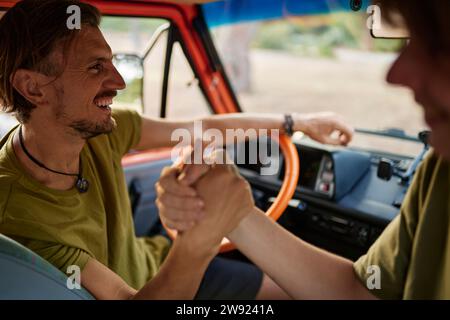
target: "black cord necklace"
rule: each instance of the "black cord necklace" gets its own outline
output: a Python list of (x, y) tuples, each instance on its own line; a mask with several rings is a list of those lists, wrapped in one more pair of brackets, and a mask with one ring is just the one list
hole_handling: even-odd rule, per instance
[(79, 166), (79, 173), (77, 174), (66, 173), (57, 171), (49, 168), (32, 156), (25, 147), (23, 139), (22, 126), (20, 126), (19, 131), (19, 138), (21, 146), (24, 152), (30, 160), (40, 167), (49, 171), (53, 173), (68, 176), (73, 176), (77, 177), (76, 186), (77, 190), (81, 193), (84, 193), (88, 191), (89, 186), (89, 182), (85, 179), (82, 176), (82, 166), (81, 157), (80, 155)]

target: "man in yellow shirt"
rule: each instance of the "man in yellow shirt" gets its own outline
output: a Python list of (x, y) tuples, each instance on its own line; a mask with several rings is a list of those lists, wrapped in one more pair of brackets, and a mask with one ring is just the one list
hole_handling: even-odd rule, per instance
[[(117, 91), (125, 88), (125, 83), (112, 63), (112, 52), (99, 29), (100, 15), (96, 8), (76, 0), (25, 0), (19, 2), (0, 19), (0, 103), (5, 111), (14, 113), (21, 124), (8, 133), (0, 143), (0, 232), (22, 243), (64, 272), (73, 264), (81, 268), (81, 284), (98, 299), (190, 299), (195, 296), (199, 298), (250, 298), (286, 297), (285, 293), (253, 266), (213, 260), (218, 251), (221, 238), (239, 222), (239, 215), (234, 214), (224, 220), (225, 215), (212, 215), (175, 240), (172, 246), (165, 237), (135, 238), (130, 204), (121, 163), (122, 156), (132, 149), (137, 150), (174, 146), (178, 141), (171, 141), (171, 132), (182, 127), (192, 133), (194, 129), (194, 121), (174, 122), (143, 117), (132, 111), (112, 111), (110, 106)], [(319, 140), (339, 144), (349, 142), (353, 130), (332, 115), (292, 115), (294, 130), (304, 131)], [(248, 115), (214, 116), (202, 119), (204, 129), (215, 128), (223, 132), (229, 128), (252, 128), (283, 129), (284, 115)], [(81, 12), (81, 30), (67, 29), (67, 7), (77, 5)], [(200, 218), (203, 204), (197, 201), (193, 206), (184, 205), (190, 212), (192, 218)], [(215, 285), (198, 287), (211, 261), (212, 272), (206, 273)], [(185, 195), (196, 196), (196, 191), (189, 187), (176, 189)], [(338, 139), (329, 136), (336, 129), (342, 133)], [(222, 285), (229, 278), (233, 288)], [(216, 274), (223, 282), (216, 282)]]
[[(431, 143), (434, 148), (423, 162), (416, 175), (398, 215), (364, 256), (354, 263), (319, 249), (294, 236), (267, 218), (255, 207), (250, 209), (241, 224), (226, 236), (236, 244), (239, 249), (285, 290), (292, 297), (298, 299), (369, 299), (377, 297), (387, 299), (450, 299), (450, 87), (450, 2), (434, 0), (413, 0), (409, 1), (379, 0), (383, 14), (400, 14), (406, 21), (410, 35), (410, 40), (388, 73), (387, 79), (391, 84), (409, 87), (414, 92), (417, 102), (423, 106), (425, 120), (432, 130)], [(187, 166), (186, 181), (193, 182), (207, 172), (196, 189), (212, 213), (231, 197), (238, 202), (248, 201), (244, 188), (236, 188), (230, 193), (222, 192), (218, 195), (208, 191), (220, 187), (220, 180), (214, 178), (218, 170), (226, 170), (218, 166), (212, 169), (205, 165), (196, 167)], [(169, 196), (159, 202), (161, 215), (167, 224), (175, 217), (183, 217), (183, 213), (171, 206)], [(375, 269), (380, 271), (380, 286), (372, 286), (369, 279)], [(226, 179), (242, 180), (231, 170), (227, 169)], [(161, 188), (158, 196), (163, 197), (170, 188)], [(164, 180), (170, 178), (167, 174), (162, 176)], [(229, 214), (222, 210), (222, 214)]]

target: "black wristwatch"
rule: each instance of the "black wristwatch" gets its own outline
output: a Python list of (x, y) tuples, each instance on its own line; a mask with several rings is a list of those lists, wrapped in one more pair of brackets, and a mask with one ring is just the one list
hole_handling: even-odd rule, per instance
[(284, 117), (284, 123), (283, 125), (285, 135), (292, 136), (294, 132), (293, 126), (294, 128), (294, 121), (291, 114), (285, 114)]

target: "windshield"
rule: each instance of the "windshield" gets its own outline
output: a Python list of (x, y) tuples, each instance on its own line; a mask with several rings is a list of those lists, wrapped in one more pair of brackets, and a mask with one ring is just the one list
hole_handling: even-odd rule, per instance
[[(257, 21), (216, 26), (210, 24), (214, 41), (224, 64), (228, 76), (243, 110), (247, 112), (298, 112), (302, 113), (332, 111), (341, 115), (354, 127), (375, 130), (394, 128), (404, 130), (407, 134), (417, 136), (418, 131), (426, 129), (420, 108), (415, 102), (409, 90), (388, 85), (385, 80), (387, 71), (404, 44), (404, 40), (373, 39), (366, 26), (368, 15), (363, 12), (342, 12)], [(421, 148), (420, 144), (387, 138), (357, 134), (351, 146), (373, 149), (414, 156)]]

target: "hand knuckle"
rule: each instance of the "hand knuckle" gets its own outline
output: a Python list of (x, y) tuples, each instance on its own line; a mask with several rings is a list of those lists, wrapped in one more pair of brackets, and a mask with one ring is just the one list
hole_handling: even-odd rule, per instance
[(245, 186), (245, 180), (242, 179), (238, 177), (233, 177), (232, 182), (235, 186), (239, 188)]
[(169, 195), (168, 197), (167, 193), (163, 193), (161, 194), (160, 194), (158, 198), (160, 203), (160, 204), (164, 204), (168, 202), (169, 200)]
[(158, 182), (160, 187), (162, 188), (166, 188), (168, 182), (168, 178), (167, 177), (163, 177), (161, 178), (160, 178)]
[(178, 212), (172, 210), (169, 210), (165, 211), (165, 217), (171, 220), (172, 223), (176, 223), (176, 220), (178, 220)]
[(195, 201), (193, 200), (186, 200), (185, 202), (184, 200), (183, 207), (185, 207), (189, 209), (196, 209), (197, 207), (197, 205)]

